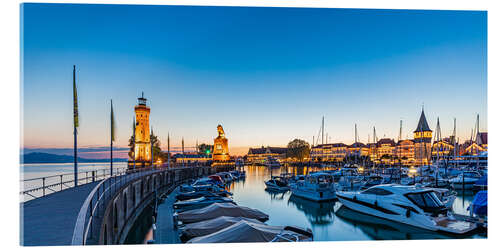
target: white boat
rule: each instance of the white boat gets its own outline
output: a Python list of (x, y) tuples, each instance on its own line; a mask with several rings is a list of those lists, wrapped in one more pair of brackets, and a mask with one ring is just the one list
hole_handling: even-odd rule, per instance
[(338, 182), (339, 188), (343, 190), (356, 190), (360, 188), (363, 184), (363, 176), (359, 175), (356, 169), (352, 168), (346, 168), (341, 170), (341, 176)]
[(456, 198), (457, 192), (444, 188), (431, 188), (436, 194), (437, 196), (441, 201), (447, 208), (451, 208)]
[(349, 208), (358, 212), (413, 226), (433, 231), (437, 231), (456, 234), (464, 234), (476, 229), (476, 224), (471, 222), (456, 219), (436, 195), (432, 189), (392, 184), (385, 184), (372, 187), (362, 192), (337, 192), (337, 197), (342, 204)]
[(476, 171), (465, 171), (456, 177), (449, 180), (450, 183), (454, 189), (461, 190), (472, 190), (474, 186), (474, 185), (481, 177), (480, 173)]
[(297, 181), (296, 183), (290, 185), (291, 190), (293, 195), (307, 199), (315, 201), (323, 201), (332, 200), (336, 198), (335, 191), (335, 187), (332, 176), (328, 174), (324, 173), (315, 173), (306, 176), (304, 180)]
[(282, 180), (282, 178), (278, 177), (272, 177), (271, 179), (265, 182), (265, 184), (268, 190), (269, 189), (279, 191), (286, 191), (290, 189), (290, 188), (286, 182), (287, 181)]

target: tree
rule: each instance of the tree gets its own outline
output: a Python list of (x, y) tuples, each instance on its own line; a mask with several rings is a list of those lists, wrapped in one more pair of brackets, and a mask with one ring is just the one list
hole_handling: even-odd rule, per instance
[(199, 147), (197, 149), (199, 154), (207, 154), (207, 155), (213, 152), (213, 145), (210, 145), (203, 143), (197, 146)]
[[(156, 162), (157, 162), (159, 158), (162, 162), (166, 162), (167, 156), (161, 150), (160, 146), (161, 144), (157, 136), (153, 134), (151, 134), (151, 142), (153, 146), (153, 161)], [(128, 153), (129, 157), (132, 159), (133, 159), (134, 153), (133, 148), (134, 150), (134, 144), (133, 137), (132, 135), (129, 139), (129, 143), (128, 145), (130, 149)]]
[(288, 158), (292, 158), (301, 161), (310, 156), (310, 150), (311, 152), (310, 146), (306, 141), (299, 139), (294, 139), (288, 143), (286, 154)]

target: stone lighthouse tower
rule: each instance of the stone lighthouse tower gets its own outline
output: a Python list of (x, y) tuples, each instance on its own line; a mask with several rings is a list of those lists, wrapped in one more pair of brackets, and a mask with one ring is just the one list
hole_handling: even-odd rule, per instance
[(143, 166), (150, 165), (151, 161), (151, 152), (149, 118), (150, 112), (150, 108), (146, 105), (147, 100), (142, 92), (142, 96), (138, 98), (138, 105), (135, 106), (136, 123), (135, 134), (135, 151), (134, 156), (136, 162)]
[(429, 127), (425, 116), (423, 108), (421, 114), (416, 130), (414, 131), (414, 135), (415, 155), (416, 165), (424, 165), (431, 164), (431, 151), (432, 131)]

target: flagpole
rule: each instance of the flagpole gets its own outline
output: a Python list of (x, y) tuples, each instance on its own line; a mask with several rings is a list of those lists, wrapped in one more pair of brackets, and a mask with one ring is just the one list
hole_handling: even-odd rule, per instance
[(113, 176), (113, 146), (114, 134), (114, 130), (113, 125), (114, 127), (113, 107), (112, 100), (111, 98), (111, 105), (110, 122), (110, 131), (111, 129), (110, 138), (110, 176)]
[(74, 138), (74, 187), (78, 186), (78, 180), (77, 151), (77, 133), (78, 119), (77, 98), (76, 84), (75, 75), (76, 66), (74, 64), (73, 67), (73, 99), (74, 103), (73, 107), (74, 115), (74, 124), (73, 122), (74, 128), (74, 132), (73, 130)]

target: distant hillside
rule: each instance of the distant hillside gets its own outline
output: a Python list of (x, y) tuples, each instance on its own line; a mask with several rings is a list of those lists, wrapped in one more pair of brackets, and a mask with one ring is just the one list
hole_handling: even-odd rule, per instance
[[(45, 153), (34, 152), (22, 155), (20, 161), (27, 164), (32, 163), (70, 163), (74, 162), (74, 156), (64, 155), (51, 154)], [(78, 162), (84, 163), (99, 162), (109, 162), (109, 159), (92, 159), (82, 158), (78, 157)], [(125, 162), (129, 159), (123, 158), (114, 158), (113, 161), (116, 162)]]

